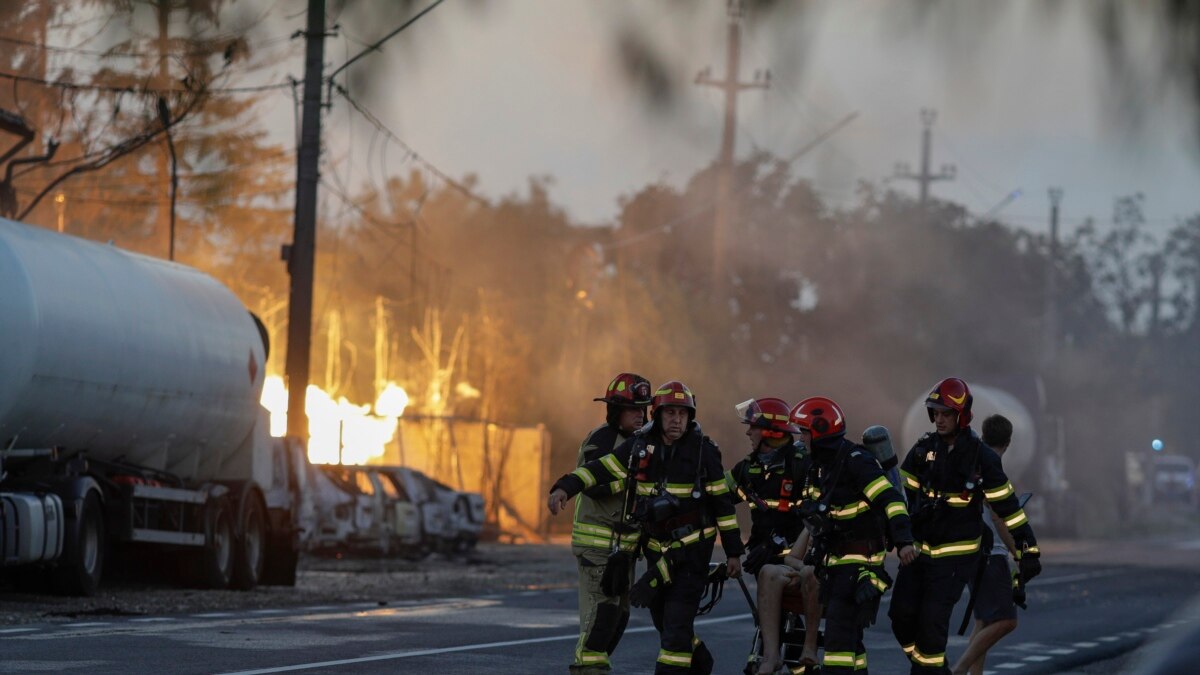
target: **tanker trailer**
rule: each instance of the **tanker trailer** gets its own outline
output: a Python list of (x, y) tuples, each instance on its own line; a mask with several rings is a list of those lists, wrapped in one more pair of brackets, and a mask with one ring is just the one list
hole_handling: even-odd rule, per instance
[(296, 510), (301, 498), (296, 482), (306, 460), (300, 443), (270, 437), (268, 414), (259, 404), (268, 347), (265, 328), (226, 287), (196, 269), (6, 220), (0, 220), (0, 575), (15, 567), (34, 568), (59, 593), (92, 594), (101, 580), (110, 543), (174, 562), (187, 582), (204, 586), (250, 588), (259, 583), (293, 583), (297, 554)]
[[(971, 427), (979, 434), (983, 420), (994, 414), (1001, 414), (1013, 423), (1012, 441), (1002, 460), (1005, 471), (1018, 491), (1032, 491), (1036, 496), (1025, 509), (1034, 527), (1043, 527), (1045, 532), (1060, 534), (1073, 534), (1074, 527), (1072, 507), (1063, 470), (1064, 445), (1059, 418), (1046, 412), (1044, 390), (1038, 378), (1008, 378), (1010, 385), (1003, 387), (968, 381), (973, 398)], [(927, 389), (909, 405), (903, 421), (897, 452), (902, 461), (908, 450), (924, 435), (933, 431), (925, 404)]]

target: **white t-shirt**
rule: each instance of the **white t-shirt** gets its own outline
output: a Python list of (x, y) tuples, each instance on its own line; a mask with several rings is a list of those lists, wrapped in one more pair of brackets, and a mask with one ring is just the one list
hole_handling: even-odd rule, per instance
[(1010, 553), (999, 533), (993, 521), (990, 507), (983, 508), (983, 520), (986, 527), (992, 532), (993, 540), (993, 545), (989, 555), (996, 555), (1009, 556)]

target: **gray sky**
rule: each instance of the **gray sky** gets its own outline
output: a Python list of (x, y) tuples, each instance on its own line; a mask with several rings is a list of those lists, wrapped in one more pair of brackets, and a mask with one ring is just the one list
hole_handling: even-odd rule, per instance
[[(1024, 195), (1000, 212), (1001, 219), (1037, 231), (1046, 230), (1049, 185), (1064, 187), (1063, 220), (1069, 227), (1088, 214), (1107, 222), (1114, 197), (1142, 191), (1151, 227), (1162, 233), (1177, 217), (1200, 213), (1199, 171), (1190, 109), (1169, 93), (1147, 96), (1138, 128), (1116, 112), (1102, 54), (1080, 0), (1070, 3), (1055, 22), (1028, 2), (946, 3), (922, 21), (912, 17), (913, 2), (808, 2), (809, 11), (780, 10), (767, 21), (748, 21), (744, 34), (742, 79), (749, 79), (758, 67), (772, 70), (773, 89), (741, 96), (738, 147), (740, 156), (759, 146), (785, 156), (853, 110), (861, 118), (796, 165), (832, 204), (849, 203), (857, 179), (883, 180), (898, 160), (919, 165), (920, 107), (937, 108), (933, 162), (957, 164), (957, 180), (935, 184), (933, 194), (965, 204), (975, 214), (986, 212), (1019, 187)], [(619, 197), (661, 177), (676, 185), (713, 159), (719, 145), (722, 116), (721, 93), (691, 84), (698, 70), (711, 64), (714, 75), (724, 74), (725, 2), (602, 2), (598, 0), (510, 0), (488, 3), (449, 0), (368, 60), (370, 92), (360, 79), (351, 85), (384, 122), (426, 158), (454, 177), (477, 174), (481, 193), (493, 196), (523, 190), (530, 175), (552, 175), (551, 198), (580, 223), (610, 223)], [(383, 158), (369, 126), (339, 103), (326, 121), (328, 151), (344, 177), (356, 181), (408, 170), (394, 146)], [(668, 109), (656, 109), (623, 72), (617, 50), (619, 26), (638, 31), (659, 48), (678, 95)], [(281, 95), (263, 115), (290, 139), (290, 100)], [(337, 65), (359, 49), (343, 35), (328, 44), (327, 64)], [(302, 2), (283, 3), (273, 32), (300, 25)], [(373, 32), (360, 26), (351, 37), (369, 42), (394, 27), (381, 25)], [(278, 72), (300, 73), (299, 55)], [(915, 183), (892, 184), (915, 195)]]

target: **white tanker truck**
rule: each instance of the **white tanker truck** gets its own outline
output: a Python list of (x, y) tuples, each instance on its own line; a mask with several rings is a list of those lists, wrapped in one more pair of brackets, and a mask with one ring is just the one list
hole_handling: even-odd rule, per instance
[[(968, 380), (973, 399), (973, 429), (981, 434), (982, 421), (992, 414), (1002, 414), (1014, 424), (1012, 441), (1002, 460), (1005, 471), (1019, 492), (1033, 492), (1035, 497), (1025, 509), (1034, 525), (1051, 534), (1071, 535), (1075, 533), (1074, 510), (1064, 473), (1064, 441), (1060, 418), (1046, 412), (1043, 388), (1039, 379), (1032, 379), (1009, 389)], [(933, 429), (925, 404), (927, 389), (909, 407), (903, 421), (897, 452), (901, 461), (915, 442)]]
[(110, 545), (177, 564), (184, 581), (202, 586), (248, 588), (260, 583), (294, 584), (298, 548), (297, 514), (305, 459), (301, 443), (270, 437), (268, 415), (260, 404), (268, 347), (265, 328), (224, 285), (192, 268), (0, 219), (0, 576), (24, 569), (62, 593), (91, 594), (101, 579)]

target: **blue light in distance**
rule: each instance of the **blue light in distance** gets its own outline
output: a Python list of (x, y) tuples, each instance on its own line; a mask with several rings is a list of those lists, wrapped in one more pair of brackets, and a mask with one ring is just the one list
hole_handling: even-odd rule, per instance
[(1154, 439), (1151, 444), (1152, 449), (1157, 452), (1162, 451), (1164, 447), (1163, 441), (1159, 439)]

